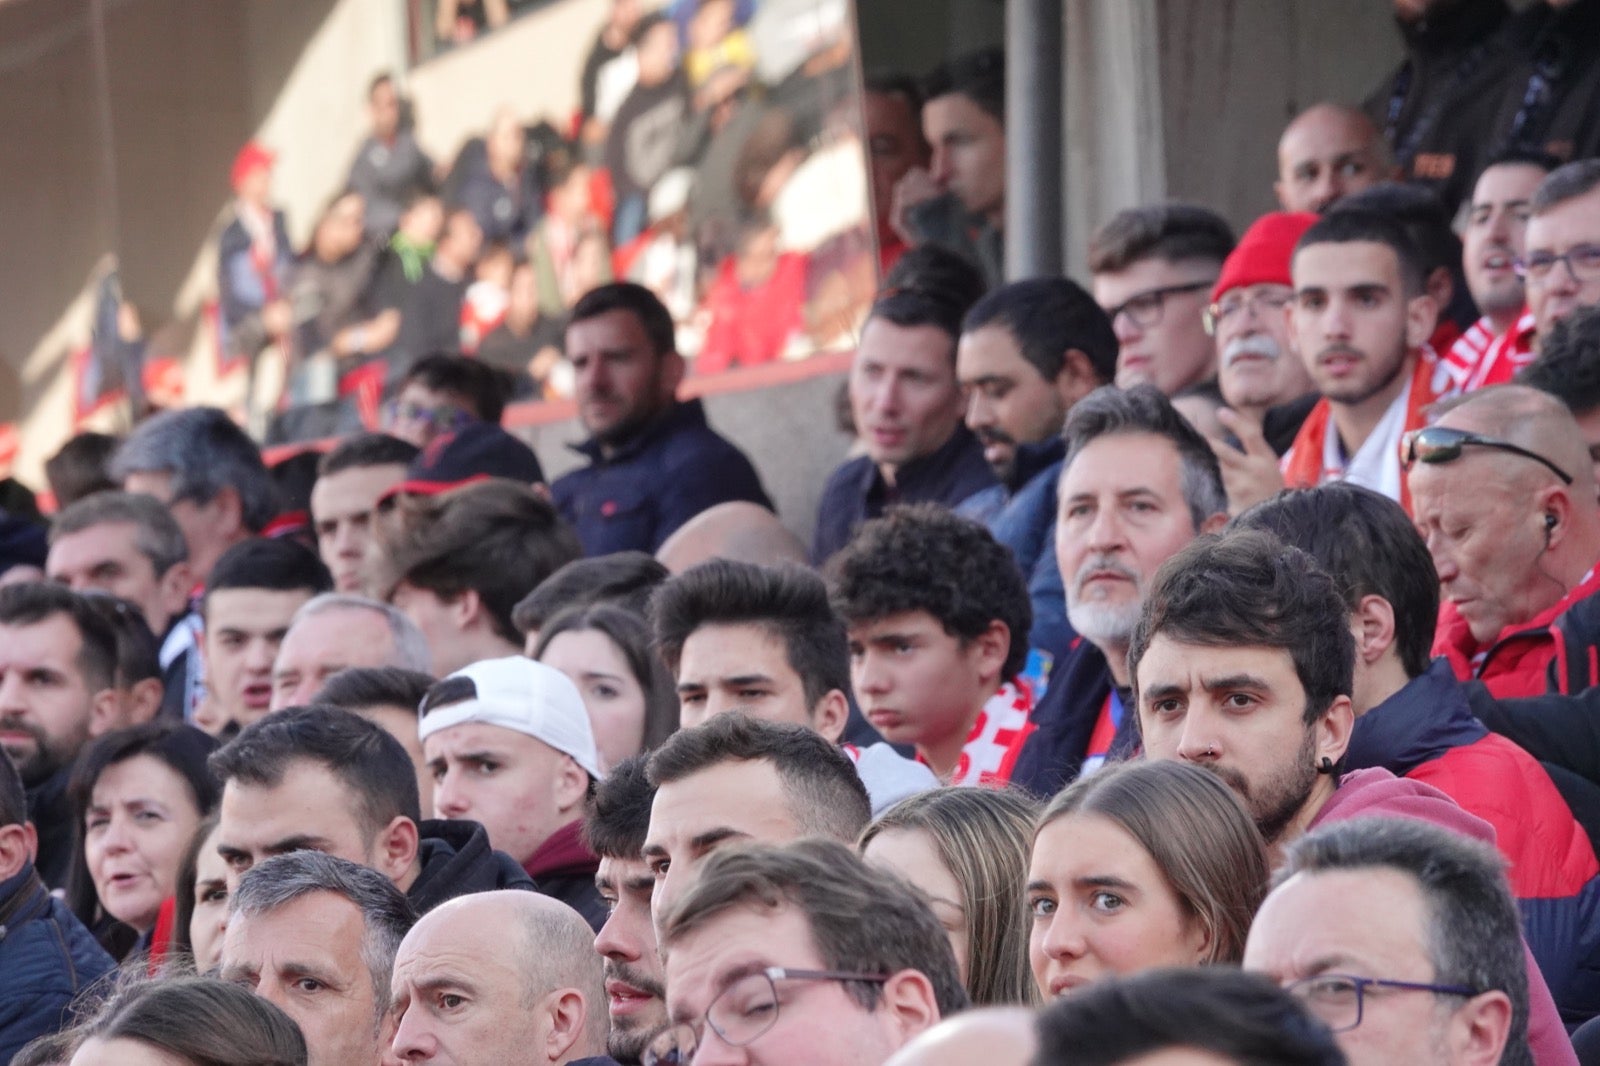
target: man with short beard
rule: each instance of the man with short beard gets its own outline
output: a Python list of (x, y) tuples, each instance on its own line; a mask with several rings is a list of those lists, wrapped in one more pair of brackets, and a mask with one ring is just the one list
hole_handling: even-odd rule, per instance
[(1129, 708), (1128, 642), (1137, 621), (1148, 582), (1159, 566), (1198, 535), (1221, 527), (1226, 521), (1227, 500), (1215, 455), (1206, 442), (1154, 386), (1143, 385), (1123, 392), (1108, 385), (1075, 404), (1063, 432), (1067, 445), (1058, 492), (1055, 552), (1065, 582), (1068, 618), (1080, 637), (1052, 669), (1049, 687), (1031, 716), (1035, 729), (1014, 764), (1010, 780), (1042, 796), (1053, 795), (1082, 771), (1096, 768), (1106, 757), (1131, 751), (1137, 738)]
[(67, 789), (71, 767), (96, 721), (115, 722), (121, 705), (114, 684), (117, 658), (115, 632), (84, 598), (57, 584), (31, 583), (0, 587), (0, 750), (15, 766), (26, 789), (27, 820), (35, 825), (38, 837), (35, 865), (41, 878), (52, 888), (64, 888), (73, 849), (74, 825)]
[(1115, 378), (1118, 344), (1109, 319), (1087, 291), (1065, 277), (1041, 277), (1008, 284), (983, 296), (964, 317), (956, 358), (957, 380), (967, 394), (965, 422), (984, 446), (984, 457), (1000, 482), (962, 501), (956, 508), (959, 514), (982, 521), (999, 541), (1012, 551), (1025, 578), (1035, 614), (1028, 644), (1053, 656), (1063, 652), (1074, 635), (1065, 620), (1062, 579), (1052, 551), (1057, 485), (1064, 448), (1059, 432), (1068, 412), (1079, 399)]
[[(1276, 860), (1285, 847), (1316, 827), (1364, 817), (1410, 818), (1492, 844), (1494, 829), (1432, 786), (1376, 768), (1342, 773), (1355, 721), (1351, 698), (1356, 648), (1344, 598), (1335, 581), (1317, 568), (1310, 556), (1266, 533), (1249, 530), (1198, 540), (1169, 559), (1155, 576), (1130, 640), (1127, 659), (1145, 757), (1188, 762), (1212, 771), (1239, 794)], [(1529, 953), (1530, 1041), (1537, 1063), (1575, 1062), (1571, 1046), (1539, 968)]]
[(1283, 460), (1282, 477), (1266, 467), (1256, 488), (1242, 492), (1238, 479), (1231, 479), (1232, 503), (1237, 510), (1271, 496), (1284, 485), (1307, 488), (1328, 480), (1346, 479), (1408, 504), (1400, 468), (1400, 436), (1424, 423), (1423, 412), (1433, 400), (1432, 357), (1423, 350), (1435, 327), (1439, 308), (1426, 289), (1419, 253), (1405, 231), (1388, 217), (1353, 209), (1324, 217), (1298, 241), (1291, 265), (1295, 292), (1289, 318), (1293, 338), (1313, 383), (1324, 397), (1310, 413)]
[(709, 426), (700, 400), (678, 401), (676, 391), (686, 372), (685, 359), (677, 352), (671, 315), (656, 296), (643, 286), (621, 282), (601, 286), (581, 296), (570, 312), (565, 348), (575, 371), (578, 415), (591, 439), (576, 447), (592, 463), (557, 480), (552, 487), (556, 507), (576, 531), (587, 556), (598, 556), (626, 550), (655, 551), (681, 524), (718, 504), (740, 499), (771, 508), (754, 467), (743, 453)]
[(617, 765), (597, 789), (583, 829), (589, 848), (600, 857), (595, 882), (609, 913), (595, 940), (595, 949), (602, 957), (611, 1028), (606, 1050), (621, 1066), (638, 1066), (645, 1048), (667, 1024), (664, 974), (651, 913), (655, 877), (642, 855), (655, 792), (645, 773), (646, 756), (636, 756)]

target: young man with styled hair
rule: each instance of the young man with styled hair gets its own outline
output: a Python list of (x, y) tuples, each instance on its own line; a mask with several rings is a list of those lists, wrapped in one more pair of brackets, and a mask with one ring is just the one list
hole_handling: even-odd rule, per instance
[(1203, 327), (1202, 313), (1223, 264), (1236, 242), (1227, 221), (1206, 208), (1178, 202), (1127, 209), (1115, 216), (1093, 235), (1088, 254), (1094, 296), (1111, 320), (1120, 347), (1115, 383), (1122, 388), (1151, 383), (1168, 398), (1216, 379), (1217, 363), (1215, 346)]
[(391, 545), (387, 561), (389, 600), (421, 629), (429, 644), (434, 670), (442, 676), (474, 662), (520, 654), (524, 643), (511, 615), (518, 602), (553, 572), (582, 554), (576, 537), (547, 499), (530, 488), (495, 478), (458, 488), (424, 504)]
[[(812, 571), (796, 567), (767, 567), (717, 558), (667, 580), (651, 598), (651, 615), (657, 649), (676, 681), (682, 726), (694, 727), (721, 713), (736, 712), (767, 720), (807, 726), (831, 742), (840, 743), (848, 728), (851, 689), (850, 656), (845, 625), (830, 604), (826, 583)], [(856, 764), (877, 814), (912, 793), (937, 787), (938, 780), (928, 768), (898, 754), (888, 743), (842, 744), (842, 749)]]

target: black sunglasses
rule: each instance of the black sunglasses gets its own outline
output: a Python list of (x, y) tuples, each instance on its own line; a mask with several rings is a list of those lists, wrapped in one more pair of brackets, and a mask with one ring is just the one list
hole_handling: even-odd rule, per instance
[(1573, 484), (1573, 478), (1548, 458), (1512, 443), (1448, 427), (1432, 426), (1411, 431), (1402, 437), (1402, 456), (1407, 470), (1417, 462), (1432, 464), (1448, 463), (1460, 459), (1464, 447), (1473, 446), (1489, 448), (1517, 455), (1540, 463), (1553, 472), (1567, 485)]

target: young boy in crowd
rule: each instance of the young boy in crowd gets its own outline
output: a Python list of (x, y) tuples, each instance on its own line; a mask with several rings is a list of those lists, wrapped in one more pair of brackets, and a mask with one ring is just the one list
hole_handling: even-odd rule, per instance
[(897, 509), (865, 525), (829, 566), (834, 605), (848, 628), (853, 688), (865, 716), (890, 743), (914, 745), (918, 757), (945, 783), (960, 785), (1004, 783), (1031, 727), (1032, 690), (1019, 674), (1026, 660), (1031, 608), (1025, 584), (1011, 553), (980, 525), (931, 504)]

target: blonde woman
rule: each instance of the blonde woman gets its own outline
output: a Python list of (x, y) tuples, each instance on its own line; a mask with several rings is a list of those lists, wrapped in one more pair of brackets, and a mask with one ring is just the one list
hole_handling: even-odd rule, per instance
[(1035, 812), (1032, 802), (1018, 791), (948, 787), (918, 794), (893, 806), (864, 831), (859, 845), (865, 861), (892, 870), (924, 893), (951, 942), (962, 978), (974, 1006), (1034, 1004), (1039, 1000), (1029, 969), (1027, 916), (1018, 901), (1024, 879)]

